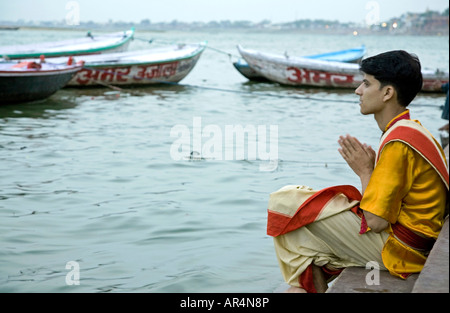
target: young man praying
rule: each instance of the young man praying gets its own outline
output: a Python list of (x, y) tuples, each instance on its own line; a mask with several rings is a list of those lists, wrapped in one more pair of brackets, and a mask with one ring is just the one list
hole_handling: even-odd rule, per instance
[(377, 262), (381, 270), (387, 270), (393, 275), (405, 279), (412, 273), (420, 272), (433, 245), (442, 227), (446, 211), (446, 205), (449, 182), (448, 167), (442, 148), (429, 132), (416, 120), (412, 120), (407, 107), (421, 89), (423, 82), (420, 63), (417, 57), (404, 51), (390, 51), (363, 60), (360, 67), (363, 74), (363, 81), (355, 92), (360, 97), (360, 110), (363, 115), (372, 114), (382, 133), (378, 152), (349, 135), (339, 137), (339, 152), (350, 167), (360, 177), (362, 188), (361, 194), (354, 186), (336, 186), (317, 191), (305, 186), (287, 186), (271, 194), (269, 202), (267, 233), (274, 237), (275, 249), (283, 277), (290, 286), (289, 292), (326, 292), (328, 278), (337, 276), (344, 268), (352, 266), (365, 267), (368, 262)]

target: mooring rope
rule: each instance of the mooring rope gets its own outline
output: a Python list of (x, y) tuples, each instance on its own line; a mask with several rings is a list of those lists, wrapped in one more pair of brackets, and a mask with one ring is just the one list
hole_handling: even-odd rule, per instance
[[(150, 43), (158, 42), (164, 44), (169, 44), (174, 45), (181, 44), (178, 42), (170, 41), (159, 39), (152, 38), (150, 39), (141, 38), (137, 37), (132, 37), (135, 39), (143, 41), (152, 44)], [(229, 58), (234, 57), (240, 59), (242, 59), (242, 57), (220, 49), (213, 47), (209, 46), (211, 45), (206, 45), (205, 48), (223, 54), (227, 55)], [(189, 43), (185, 43), (183, 44), (187, 44)]]
[[(162, 84), (174, 86), (179, 86), (189, 88), (201, 89), (222, 92), (242, 94), (252, 96), (270, 97), (281, 98), (288, 98), (292, 99), (305, 100), (327, 102), (357, 103), (359, 102), (354, 100), (336, 99), (330, 99), (314, 97), (307, 96), (293, 95), (286, 95), (269, 93), (261, 92), (238, 90), (234, 89), (227, 89), (218, 87), (206, 86), (191, 84), (187, 84), (176, 82), (171, 82), (167, 81), (157, 80), (150, 78), (145, 77), (141, 79), (149, 80), (156, 84)], [(82, 68), (92, 71), (95, 70), (106, 74), (113, 75), (116, 73), (114, 72), (100, 69), (87, 66)], [(115, 90), (119, 89), (118, 87), (98, 80), (92, 80), (103, 86), (105, 86)], [(121, 77), (126, 78), (132, 78), (131, 75), (120, 74)], [(127, 89), (121, 88), (119, 91), (127, 91)]]
[[(245, 94), (262, 96), (267, 97), (288, 98), (292, 99), (307, 100), (327, 102), (355, 103), (359, 103), (359, 101), (352, 100), (336, 99), (328, 99), (305, 96), (293, 95), (285, 95), (265, 93), (250, 91), (246, 91), (227, 89), (215, 87), (203, 86), (190, 84), (186, 84), (163, 81), (158, 81), (152, 80), (158, 83), (163, 84), (176, 85), (186, 87), (209, 90), (224, 92)], [(147, 39), (136, 37), (132, 38), (150, 43), (157, 42), (164, 44), (171, 44), (175, 45), (181, 43), (160, 39), (154, 39), (156, 38)], [(223, 50), (206, 45), (205, 48), (226, 55), (231, 59), (233, 57), (240, 59), (244, 59), (241, 56), (233, 54)], [(443, 107), (439, 105), (425, 104), (414, 104), (416, 106)]]
[(243, 94), (247, 95), (256, 96), (266, 97), (285, 98), (304, 100), (318, 101), (325, 102), (335, 102), (350, 103), (354, 104), (359, 102), (352, 100), (336, 99), (329, 99), (313, 97), (308, 96), (292, 95), (285, 95), (268, 93), (262, 92), (248, 91), (229, 89), (214, 87), (197, 85), (189, 84), (176, 83), (166, 82), (162, 82), (162, 83), (178, 85), (180, 86), (194, 88), (209, 90), (223, 92)]
[[(331, 99), (307, 96), (295, 95), (291, 95), (277, 94), (264, 92), (250, 91), (231, 89), (216, 87), (200, 85), (179, 83), (180, 82), (173, 82), (158, 80), (151, 78), (144, 77), (141, 79), (152, 81), (152, 83), (164, 85), (185, 87), (199, 89), (222, 92), (241, 94), (251, 96), (269, 97), (276, 98), (282, 98), (302, 100), (325, 102), (332, 102), (347, 103), (356, 104), (360, 102), (356, 100), (336, 99)], [(136, 94), (128, 89), (120, 87), (120, 88), (111, 84), (97, 80), (92, 80), (101, 85), (113, 89), (117, 91), (125, 92), (129, 92), (131, 94)], [(86, 65), (83, 69), (99, 71), (100, 72), (111, 75), (113, 75), (116, 73), (110, 71), (87, 66)], [(411, 105), (418, 107), (422, 106), (425, 107), (442, 107), (441, 105), (427, 104), (421, 104), (412, 102)], [(131, 75), (120, 74), (121, 77), (126, 78), (132, 78)]]

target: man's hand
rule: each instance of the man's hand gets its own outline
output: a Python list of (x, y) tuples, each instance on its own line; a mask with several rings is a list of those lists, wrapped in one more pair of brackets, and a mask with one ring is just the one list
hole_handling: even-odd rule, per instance
[(340, 136), (338, 142), (341, 148), (338, 149), (339, 152), (344, 159), (356, 174), (360, 177), (362, 185), (362, 193), (363, 193), (368, 184), (369, 180), (374, 168), (376, 153), (371, 147), (358, 141), (356, 138), (349, 135), (344, 136)]
[[(344, 136), (340, 136), (338, 142), (341, 147), (338, 150), (344, 159), (352, 169), (360, 178), (362, 186), (362, 194), (363, 194), (368, 184), (373, 171), (375, 163), (376, 153), (370, 146), (361, 143), (355, 138), (348, 135)], [(373, 231), (378, 233), (386, 229), (389, 224), (388, 221), (376, 215), (363, 210), (363, 212), (367, 222), (367, 224)]]

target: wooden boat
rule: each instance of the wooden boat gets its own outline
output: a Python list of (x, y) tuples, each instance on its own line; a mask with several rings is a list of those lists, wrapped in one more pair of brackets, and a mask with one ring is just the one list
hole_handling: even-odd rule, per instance
[(105, 34), (92, 34), (88, 32), (87, 36), (83, 38), (72, 39), (54, 42), (37, 43), (22, 45), (0, 46), (0, 56), (9, 59), (16, 59), (39, 58), (42, 54), (47, 58), (52, 57), (67, 56), (108, 53), (113, 52), (126, 51), (130, 41), (133, 37), (134, 29), (128, 31)]
[[(303, 56), (303, 57), (311, 59), (330, 61), (334, 61), (350, 63), (359, 63), (365, 54), (367, 50), (363, 44), (362, 46), (349, 49), (341, 50), (318, 54), (313, 55)], [(239, 61), (233, 63), (234, 66), (242, 75), (251, 80), (260, 81), (268, 81), (265, 77), (260, 75), (248, 65), (248, 63), (241, 59), (237, 60)]]
[(331, 61), (351, 63), (359, 63), (362, 59), (366, 53), (366, 49), (364, 45), (358, 47), (347, 49), (311, 55), (304, 57), (311, 59), (315, 59), (327, 61)]
[[(120, 85), (144, 85), (160, 83), (176, 83), (183, 79), (194, 67), (206, 47), (206, 43), (188, 44), (173, 45), (154, 49), (134, 51), (88, 56), (78, 56), (76, 60), (82, 60), (85, 64), (82, 70), (76, 74), (74, 78), (68, 83), (68, 86), (79, 86)], [(64, 59), (57, 58), (51, 60), (53, 63), (64, 62)]]
[(8, 31), (12, 31), (19, 30), (20, 27), (14, 26), (0, 26), (0, 31), (4, 31), (4, 30)]
[(58, 65), (45, 63), (40, 63), (32, 61), (24, 62), (10, 61), (10, 62), (0, 62), (0, 104), (25, 102), (44, 99), (50, 96), (62, 88), (73, 78), (76, 73), (82, 69), (82, 64), (69, 65), (65, 64)]
[[(271, 81), (286, 85), (297, 86), (330, 87), (328, 88), (357, 88), (361, 83), (363, 77), (358, 64), (339, 62), (319, 60), (302, 57), (287, 57), (282, 55), (270, 54), (248, 49), (238, 46), (239, 51), (247, 63), (260, 75)], [(422, 71), (424, 82), (422, 91), (435, 92), (434, 84), (437, 80), (443, 83), (449, 82), (449, 73), (445, 71), (424, 69)]]

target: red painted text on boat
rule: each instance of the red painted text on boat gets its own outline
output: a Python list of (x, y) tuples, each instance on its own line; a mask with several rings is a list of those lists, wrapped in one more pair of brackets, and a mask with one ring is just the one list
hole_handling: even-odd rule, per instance
[(294, 67), (288, 67), (287, 70), (288, 75), (287, 79), (292, 82), (297, 83), (304, 83), (319, 84), (324, 83), (328, 85), (348, 85), (354, 82), (354, 75), (339, 74), (320, 71), (315, 70), (301, 69)]
[(162, 64), (147, 66), (138, 66), (138, 70), (137, 74), (133, 77), (134, 80), (151, 79), (153, 79), (163, 77), (169, 77), (175, 75), (177, 70), (178, 62), (173, 62), (171, 63)]
[(80, 85), (86, 85), (93, 82), (98, 81), (106, 83), (131, 83), (145, 80), (149, 80), (161, 78), (167, 78), (175, 75), (178, 67), (178, 62), (173, 62), (169, 63), (152, 65), (146, 65), (122, 67), (102, 68), (97, 69), (91, 68), (84, 68), (76, 75), (76, 82)]

